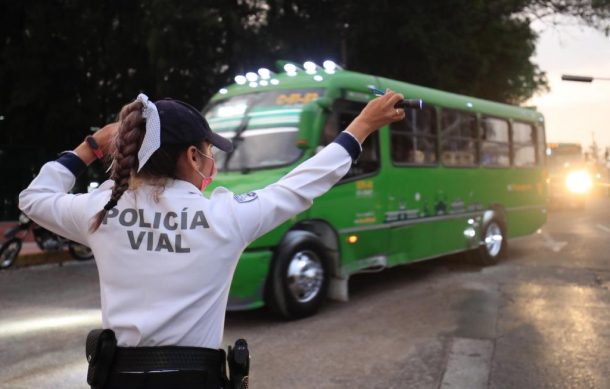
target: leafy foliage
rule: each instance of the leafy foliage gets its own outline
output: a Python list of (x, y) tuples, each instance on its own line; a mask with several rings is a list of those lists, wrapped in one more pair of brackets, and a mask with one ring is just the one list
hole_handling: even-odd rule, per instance
[(534, 51), (536, 37), (530, 26), (530, 19), (558, 12), (575, 15), (604, 29), (610, 0), (579, 1), (575, 0), (455, 0), (442, 2), (405, 0), (355, 1), (310, 0), (186, 0), (178, 2), (167, 0), (94, 0), (83, 2), (73, 0), (21, 1), (0, 0), (0, 117), (0, 145), (43, 145), (53, 151), (70, 148), (87, 134), (90, 128), (112, 120), (122, 105), (143, 90), (154, 99), (171, 96), (202, 106), (217, 89), (231, 82), (234, 74), (262, 66), (269, 66), (277, 59), (303, 60), (333, 58), (350, 69), (403, 80), (423, 85), (505, 102), (519, 103), (547, 85), (544, 74), (530, 59)]

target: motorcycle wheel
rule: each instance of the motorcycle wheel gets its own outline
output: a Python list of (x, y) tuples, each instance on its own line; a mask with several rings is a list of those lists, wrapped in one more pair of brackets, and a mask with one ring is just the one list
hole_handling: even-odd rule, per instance
[(22, 247), (22, 243), (21, 239), (15, 237), (3, 243), (0, 249), (0, 269), (8, 268), (12, 265), (19, 254)]
[(93, 258), (93, 254), (92, 250), (88, 247), (84, 245), (74, 242), (69, 242), (68, 247), (70, 253), (73, 258), (80, 261), (89, 260)]

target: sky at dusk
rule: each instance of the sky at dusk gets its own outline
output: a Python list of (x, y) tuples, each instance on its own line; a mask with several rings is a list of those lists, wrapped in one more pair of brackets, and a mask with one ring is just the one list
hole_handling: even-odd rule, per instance
[[(524, 105), (534, 105), (545, 115), (547, 142), (579, 142), (586, 148), (591, 142), (593, 134), (599, 146), (603, 148), (610, 146), (610, 39), (601, 32), (588, 27), (566, 22), (554, 27), (535, 21), (534, 28), (540, 33), (536, 53), (533, 59), (547, 74), (550, 88), (550, 92), (535, 96)], [(591, 83), (561, 81), (561, 74), (569, 74), (608, 78), (608, 80), (595, 80)]]

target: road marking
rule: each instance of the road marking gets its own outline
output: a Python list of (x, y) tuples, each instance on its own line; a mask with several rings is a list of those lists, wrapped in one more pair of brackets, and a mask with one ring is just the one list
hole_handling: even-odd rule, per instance
[(542, 237), (544, 241), (544, 245), (548, 248), (552, 250), (554, 252), (558, 252), (562, 250), (565, 245), (566, 247), (567, 243), (568, 242), (562, 241), (557, 241), (552, 238), (551, 235), (545, 232), (541, 231), (540, 234)]
[(489, 375), (491, 367), (491, 360), (493, 352), (493, 344), (492, 340), (460, 338), (454, 338), (451, 348), (446, 368), (440, 388), (451, 388), (486, 389), (488, 386)]
[(22, 320), (15, 320), (0, 322), (0, 338), (24, 334), (26, 333), (71, 327), (75, 327), (89, 325), (89, 326), (101, 324), (101, 314), (100, 310), (84, 310), (75, 313)]
[(601, 229), (606, 232), (610, 233), (610, 228), (605, 226), (601, 224), (597, 224), (597, 227)]

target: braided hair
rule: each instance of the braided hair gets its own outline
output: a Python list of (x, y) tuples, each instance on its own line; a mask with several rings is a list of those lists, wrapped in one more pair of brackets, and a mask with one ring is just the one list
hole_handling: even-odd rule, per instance
[(138, 152), (144, 136), (145, 130), (145, 120), (142, 115), (143, 104), (137, 100), (124, 106), (119, 115), (119, 126), (117, 135), (114, 141), (113, 163), (110, 177), (114, 182), (110, 199), (104, 207), (92, 219), (89, 231), (92, 233), (98, 229), (106, 216), (107, 212), (115, 207), (123, 194), (129, 187), (129, 182), (131, 177), (136, 171), (138, 164)]

